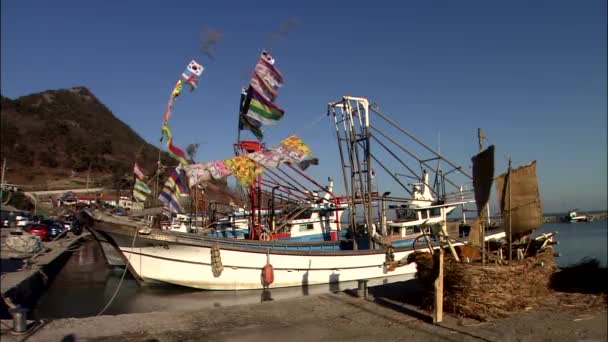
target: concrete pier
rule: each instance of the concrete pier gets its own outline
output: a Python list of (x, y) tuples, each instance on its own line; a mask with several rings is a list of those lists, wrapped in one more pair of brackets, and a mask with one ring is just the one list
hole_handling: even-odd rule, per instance
[[(29, 308), (36, 302), (46, 287), (49, 281), (60, 269), (71, 253), (71, 250), (79, 244), (81, 240), (90, 235), (86, 232), (78, 237), (68, 232), (65, 237), (49, 242), (44, 242), (45, 249), (41, 253), (31, 254), (18, 253), (9, 249), (4, 242), (11, 230), (9, 229), (2, 229), (1, 234), (1, 244), (2, 248), (1, 252), (2, 264), (1, 292), (3, 297), (9, 299), (14, 304), (22, 307)], [(0, 304), (0, 311), (5, 319), (8, 313), (8, 307), (3, 299)]]
[(390, 295), (384, 296), (375, 291), (378, 296), (369, 296), (366, 300), (345, 293), (327, 294), (247, 305), (215, 308), (201, 311), (183, 312), (161, 312), (94, 317), (79, 319), (63, 319), (39, 322), (30, 335), (16, 337), (9, 333), (7, 326), (10, 322), (2, 322), (2, 341), (18, 341), (26, 337), (28, 341), (203, 341), (263, 341), (267, 340), (284, 341), (387, 341), (505, 341), (572, 340), (605, 341), (607, 337), (606, 310), (584, 313), (549, 307), (516, 315), (495, 322), (481, 323), (473, 321), (463, 321), (447, 314), (441, 324), (430, 324), (423, 313)]

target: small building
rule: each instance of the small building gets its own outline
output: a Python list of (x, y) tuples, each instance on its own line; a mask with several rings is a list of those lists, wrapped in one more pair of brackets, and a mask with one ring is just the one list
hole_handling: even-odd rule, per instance
[(127, 209), (141, 210), (144, 209), (144, 204), (141, 202), (134, 201), (130, 198), (126, 196), (121, 196), (118, 203), (118, 206)]
[(73, 195), (77, 203), (90, 204), (104, 204), (112, 206), (118, 206), (119, 204), (118, 196), (113, 194), (103, 193), (88, 193), (84, 194), (75, 194)]

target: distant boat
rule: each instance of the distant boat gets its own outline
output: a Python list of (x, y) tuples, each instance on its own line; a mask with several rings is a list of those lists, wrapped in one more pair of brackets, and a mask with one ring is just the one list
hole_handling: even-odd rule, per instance
[(580, 214), (575, 210), (570, 211), (564, 218), (564, 222), (572, 222), (570, 223), (579, 222), (587, 222), (591, 221), (591, 217), (588, 215)]

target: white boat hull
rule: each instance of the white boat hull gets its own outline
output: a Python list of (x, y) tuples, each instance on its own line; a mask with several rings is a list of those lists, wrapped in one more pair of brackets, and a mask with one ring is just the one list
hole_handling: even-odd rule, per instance
[[(267, 260), (267, 255), (263, 250), (259, 252), (226, 250), (219, 250), (224, 269), (218, 277), (214, 276), (211, 264), (211, 248), (194, 246), (172, 245), (168, 247), (121, 248), (122, 252), (130, 263), (134, 272), (144, 280), (158, 281), (207, 290), (232, 290), (263, 289), (261, 271)], [(385, 253), (380, 253), (357, 255), (338, 255), (316, 256), (276, 254), (269, 254), (268, 259), (274, 270), (274, 281), (268, 288), (275, 288), (323, 284), (391, 276), (413, 275), (417, 271), (414, 263), (389, 272), (384, 265)], [(405, 257), (413, 251), (395, 252), (395, 260)]]

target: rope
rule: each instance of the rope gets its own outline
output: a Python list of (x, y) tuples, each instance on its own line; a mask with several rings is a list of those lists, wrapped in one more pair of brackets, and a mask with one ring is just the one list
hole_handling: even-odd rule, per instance
[[(130, 259), (133, 253), (129, 253), (129, 256), (127, 261), (127, 265), (126, 265), (118, 285), (111, 298), (103, 309), (96, 315), (97, 317), (102, 315), (108, 308), (112, 303), (116, 297), (120, 289), (125, 276), (128, 269), (128, 265), (130, 264)], [(138, 230), (136, 228), (131, 247), (132, 250), (134, 247), (135, 242), (138, 234)]]
[(322, 113), (321, 115), (308, 125), (304, 127), (299, 130), (297, 130), (295, 134), (297, 134), (299, 137), (302, 133), (302, 132), (306, 131), (312, 128), (317, 124), (325, 117), (327, 117), (327, 113)]

